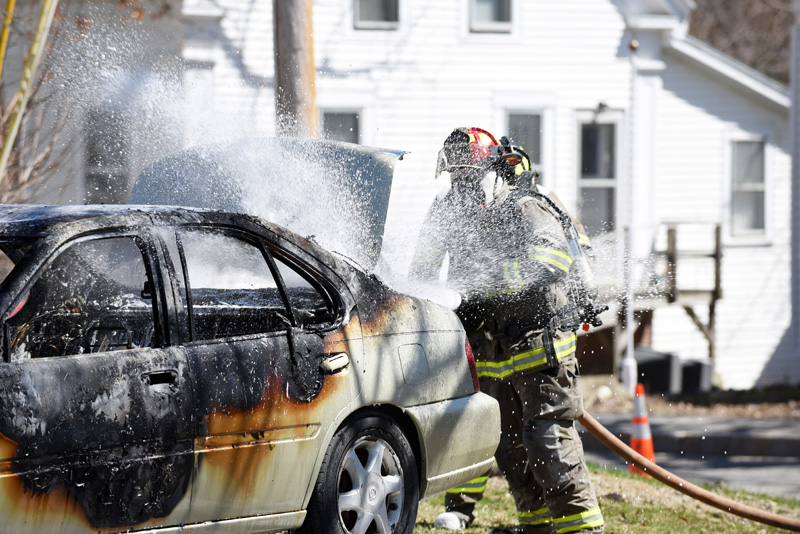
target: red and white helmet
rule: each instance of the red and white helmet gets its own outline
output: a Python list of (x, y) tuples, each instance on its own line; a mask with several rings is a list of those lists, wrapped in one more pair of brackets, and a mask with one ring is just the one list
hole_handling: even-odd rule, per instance
[(483, 129), (474, 127), (468, 128), (461, 127), (454, 130), (445, 140), (443, 146), (438, 155), (437, 162), (436, 176), (446, 171), (450, 173), (453, 169), (462, 168), (487, 169), (498, 161), (499, 156), (503, 153), (504, 148), (491, 133)]

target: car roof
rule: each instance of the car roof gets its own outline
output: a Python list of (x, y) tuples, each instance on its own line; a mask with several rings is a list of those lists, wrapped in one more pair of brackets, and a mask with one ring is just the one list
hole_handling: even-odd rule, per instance
[(42, 236), (48, 234), (54, 227), (64, 224), (89, 219), (121, 217), (123, 223), (149, 222), (154, 214), (165, 219), (173, 219), (175, 223), (196, 221), (200, 218), (213, 218), (214, 213), (221, 215), (234, 216), (214, 210), (173, 206), (117, 205), (0, 205), (0, 235), (15, 236)]
[(256, 232), (266, 231), (315, 257), (317, 261), (341, 275), (358, 266), (347, 263), (343, 258), (333, 254), (315, 242), (281, 226), (249, 214), (183, 206), (123, 205), (26, 205), (0, 204), (0, 239), (4, 236), (45, 238), (55, 231), (63, 232), (63, 238), (106, 227), (118, 227), (144, 225), (201, 225), (210, 224), (220, 226), (230, 225)]

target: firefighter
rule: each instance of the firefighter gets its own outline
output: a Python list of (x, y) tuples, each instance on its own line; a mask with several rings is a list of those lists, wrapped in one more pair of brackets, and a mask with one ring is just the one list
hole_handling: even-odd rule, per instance
[[(502, 435), (496, 455), (497, 463), (507, 480), (517, 508), (519, 526), (515, 530), (493, 529), (494, 533), (603, 532), (603, 519), (587, 471), (575, 420), (584, 414), (578, 383), (578, 365), (575, 355), (576, 331), (584, 319), (597, 323), (588, 269), (577, 242), (581, 239), (561, 206), (536, 190), (518, 188), (522, 151), (500, 143), (488, 132), (477, 128), (457, 128), (446, 138), (437, 162), (437, 176), (446, 170), (450, 175), (450, 188), (436, 198), (426, 217), (409, 274), (414, 279), (437, 280), (445, 257), (449, 256), (448, 281), (464, 298), (457, 311), (466, 329), (475, 354), (481, 388), (500, 403)], [(446, 511), (437, 518), (436, 526), (459, 530), (472, 523), (475, 503), (482, 497), (488, 474), (446, 493)]]

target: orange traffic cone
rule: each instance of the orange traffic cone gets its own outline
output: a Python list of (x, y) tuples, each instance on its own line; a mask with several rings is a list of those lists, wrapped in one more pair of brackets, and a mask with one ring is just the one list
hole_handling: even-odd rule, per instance
[[(633, 416), (632, 420), (633, 426), (633, 430), (630, 445), (632, 449), (649, 460), (655, 463), (655, 459), (653, 443), (645, 401), (645, 393), (643, 384), (638, 383), (635, 388)], [(630, 473), (637, 473), (646, 476), (650, 476), (633, 465), (629, 464)]]

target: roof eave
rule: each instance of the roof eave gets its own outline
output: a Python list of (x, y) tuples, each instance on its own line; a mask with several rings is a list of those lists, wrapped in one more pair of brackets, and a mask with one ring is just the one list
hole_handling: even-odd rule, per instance
[(763, 100), (788, 112), (791, 106), (791, 93), (788, 87), (764, 75), (752, 68), (730, 57), (697, 39), (690, 36), (681, 37), (673, 36), (667, 40), (667, 48), (677, 54), (709, 69), (714, 73), (758, 96)]

